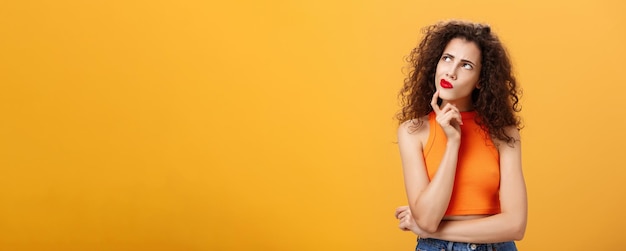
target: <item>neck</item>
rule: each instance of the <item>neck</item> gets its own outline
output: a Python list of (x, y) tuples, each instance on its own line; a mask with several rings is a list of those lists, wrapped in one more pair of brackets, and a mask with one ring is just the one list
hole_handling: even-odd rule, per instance
[(459, 109), (459, 111), (464, 112), (469, 111), (473, 111), (474, 109), (473, 105), (471, 101), (472, 100), (442, 100), (442, 102), (441, 107), (442, 107), (449, 103), (449, 104), (453, 105)]

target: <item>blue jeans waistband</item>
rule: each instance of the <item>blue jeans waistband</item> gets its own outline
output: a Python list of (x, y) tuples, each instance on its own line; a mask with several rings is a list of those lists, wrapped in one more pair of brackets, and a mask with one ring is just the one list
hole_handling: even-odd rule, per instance
[(455, 242), (437, 239), (429, 238), (419, 238), (417, 248), (416, 246), (416, 251), (439, 251), (443, 250), (450, 251), (518, 251), (513, 241), (506, 242), (492, 243), (477, 243)]

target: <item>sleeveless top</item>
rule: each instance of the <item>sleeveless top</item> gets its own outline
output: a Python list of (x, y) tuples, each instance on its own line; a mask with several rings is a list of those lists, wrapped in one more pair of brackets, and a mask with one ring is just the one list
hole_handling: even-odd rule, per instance
[[(499, 154), (491, 139), (486, 133), (475, 121), (476, 111), (461, 112), (463, 124), (461, 128), (461, 144), (459, 149), (456, 173), (453, 190), (445, 216), (460, 215), (487, 214), (496, 214), (501, 212), (499, 198), (500, 176)], [(423, 150), (424, 157), (428, 174), (430, 181), (435, 176), (446, 148), (447, 138), (442, 128), (436, 121), (436, 114), (432, 111), (428, 116), (430, 131), (428, 141)]]

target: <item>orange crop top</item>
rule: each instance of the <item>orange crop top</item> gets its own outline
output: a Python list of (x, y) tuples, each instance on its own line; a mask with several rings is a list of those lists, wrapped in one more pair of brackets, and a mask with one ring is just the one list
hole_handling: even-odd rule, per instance
[[(448, 208), (445, 215), (497, 214), (501, 212), (499, 197), (500, 175), (499, 154), (492, 141), (474, 120), (476, 112), (461, 112), (463, 123), (461, 130), (461, 143), (459, 151), (454, 186)], [(447, 139), (440, 125), (436, 122), (435, 113), (431, 112), (428, 117), (430, 128), (429, 138), (423, 152), (429, 179), (433, 178), (436, 173), (446, 148)]]

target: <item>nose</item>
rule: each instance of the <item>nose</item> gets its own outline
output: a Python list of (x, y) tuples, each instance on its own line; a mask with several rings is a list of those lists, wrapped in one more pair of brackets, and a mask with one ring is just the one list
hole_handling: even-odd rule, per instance
[(453, 67), (451, 67), (451, 68), (447, 70), (446, 75), (448, 77), (451, 79), (456, 80), (457, 77), (455, 68)]

